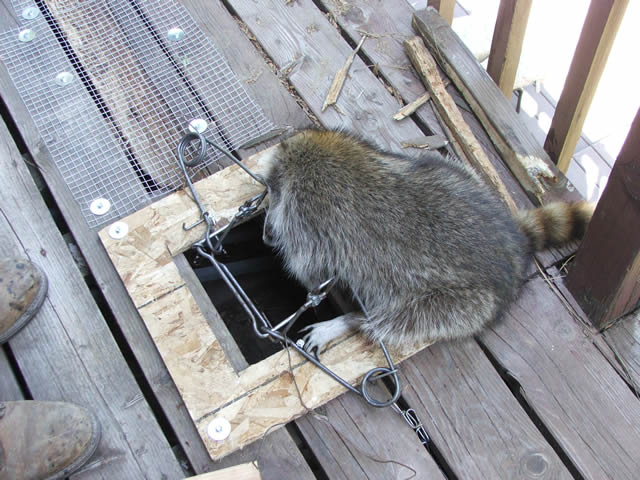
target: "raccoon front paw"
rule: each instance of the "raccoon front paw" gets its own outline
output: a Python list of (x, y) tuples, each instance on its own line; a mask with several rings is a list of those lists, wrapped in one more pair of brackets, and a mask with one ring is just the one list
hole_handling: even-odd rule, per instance
[(332, 320), (320, 322), (313, 324), (301, 329), (301, 332), (308, 332), (302, 338), (304, 342), (304, 349), (311, 354), (314, 350), (316, 355), (330, 342), (344, 333), (347, 329), (342, 317), (337, 318)]

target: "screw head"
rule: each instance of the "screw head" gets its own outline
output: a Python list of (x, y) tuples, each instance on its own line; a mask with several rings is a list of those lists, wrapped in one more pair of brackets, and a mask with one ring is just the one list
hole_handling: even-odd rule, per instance
[(181, 28), (175, 27), (176, 28), (172, 28), (167, 32), (167, 36), (168, 40), (172, 41), (177, 42), (181, 40), (185, 37), (185, 32)]
[(302, 338), (301, 338), (296, 341), (296, 345), (301, 348), (304, 348), (305, 342)]
[(40, 13), (39, 9), (33, 6), (30, 6), (23, 9), (21, 14), (24, 19), (29, 20), (35, 19)]
[(119, 221), (111, 225), (108, 232), (110, 236), (114, 239), (121, 239), (125, 237), (128, 233), (128, 226), (126, 223)]
[(21, 31), (20, 30), (18, 37), (20, 41), (24, 42), (28, 42), (32, 41), (35, 37), (36, 35), (35, 31), (31, 29), (25, 29)]
[(225, 440), (229, 436), (231, 429), (230, 423), (225, 419), (221, 417), (217, 417), (212, 420), (209, 424), (207, 428), (207, 432), (210, 438), (216, 441), (220, 441)]
[(207, 130), (208, 125), (207, 121), (203, 119), (193, 119), (189, 124), (188, 128), (191, 132), (198, 133), (202, 133)]
[(109, 200), (105, 198), (99, 198), (92, 201), (90, 205), (90, 210), (93, 214), (98, 215), (103, 215), (107, 213), (110, 209), (111, 205)]
[(74, 77), (72, 73), (68, 72), (62, 72), (58, 74), (57, 73), (55, 80), (56, 84), (60, 86), (64, 86), (68, 85), (73, 81)]

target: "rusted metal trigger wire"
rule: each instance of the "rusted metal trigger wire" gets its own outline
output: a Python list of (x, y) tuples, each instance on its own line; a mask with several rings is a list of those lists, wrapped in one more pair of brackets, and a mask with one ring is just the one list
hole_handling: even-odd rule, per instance
[[(214, 266), (227, 286), (238, 300), (250, 318), (254, 331), (259, 338), (266, 338), (292, 348), (347, 389), (361, 396), (373, 407), (383, 407), (394, 405), (401, 393), (400, 384), (394, 364), (383, 342), (380, 345), (388, 363), (388, 367), (380, 367), (372, 369), (364, 375), (360, 389), (353, 386), (323, 364), (318, 359), (288, 337), (287, 333), (297, 319), (309, 308), (318, 306), (326, 297), (335, 283), (335, 278), (329, 279), (308, 293), (306, 302), (295, 312), (274, 327), (252, 301), (225, 265), (217, 261), (214, 255), (222, 251), (222, 242), (230, 229), (240, 220), (252, 215), (257, 210), (267, 194), (267, 190), (253, 197), (240, 206), (237, 212), (227, 225), (219, 229), (215, 229), (216, 221), (203, 206), (186, 169), (187, 166), (195, 166), (206, 158), (207, 144), (211, 145), (237, 164), (256, 181), (266, 186), (263, 180), (225, 150), (199, 133), (189, 132), (179, 142), (177, 150), (178, 161), (194, 200), (201, 212), (201, 219), (192, 225), (183, 227), (186, 231), (206, 221), (207, 228), (203, 239), (194, 244), (198, 253)], [(368, 385), (385, 377), (391, 377), (394, 387), (390, 400), (378, 400), (369, 393)], [(199, 143), (199, 152), (191, 161), (185, 160), (185, 152), (190, 143), (197, 139)], [(356, 296), (363, 313), (368, 315), (360, 299)]]

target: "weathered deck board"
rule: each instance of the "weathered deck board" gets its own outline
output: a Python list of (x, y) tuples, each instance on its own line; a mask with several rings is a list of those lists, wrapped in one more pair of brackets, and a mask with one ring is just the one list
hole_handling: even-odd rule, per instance
[(43, 147), (41, 138), (29, 114), (14, 88), (3, 65), (0, 65), (0, 92), (12, 116), (19, 125), (20, 132), (42, 173), (94, 276), (137, 359), (149, 383), (188, 456), (196, 472), (208, 471), (212, 463), (191, 420), (182, 405), (182, 401), (150, 336), (139, 318), (138, 314), (106, 252), (99, 240), (97, 233), (90, 229), (75, 202), (63, 179), (56, 169), (49, 151)]
[(640, 402), (583, 332), (583, 326), (575, 321), (542, 279), (536, 277), (526, 285), (519, 299), (502, 321), (480, 336), (481, 340), (496, 359), (520, 384), (522, 396), (556, 440), (583, 477), (591, 479), (611, 478), (620, 479), (635, 479), (640, 468)]
[[(422, 445), (416, 435), (401, 416), (390, 408), (374, 408), (365, 403), (361, 397), (349, 392), (333, 400), (320, 409), (320, 414), (326, 416), (333, 428), (323, 421), (308, 415), (298, 420), (297, 424), (329, 478), (349, 480), (356, 478), (378, 479), (383, 480), (394, 478), (402, 479), (411, 477), (412, 472), (405, 467), (397, 464), (376, 462), (366, 455), (382, 461), (391, 460), (402, 463), (418, 471), (417, 478), (445, 479), (438, 466)], [(371, 388), (371, 393), (382, 398), (389, 393), (381, 387)]]
[(10, 365), (6, 354), (4, 350), (0, 348), (0, 401), (6, 401), (23, 400), (24, 396), (13, 371)]
[(572, 478), (565, 466), (518, 403), (475, 341), (467, 340), (434, 345), (404, 362), (401, 366), (403, 382), (406, 386), (403, 396), (416, 410), (431, 438), (456, 476), (461, 479), (502, 478)]
[(277, 127), (288, 127), (301, 128), (312, 125), (310, 120), (295, 100), (272, 71), (244, 33), (240, 29), (237, 23), (220, 2), (204, 0), (180, 0), (189, 11), (204, 33), (208, 35), (221, 51), (231, 67), (251, 97), (257, 101), (267, 115)]
[[(66, 38), (108, 110), (111, 121), (110, 127), (122, 137), (122, 141), (127, 144), (138, 163), (159, 187), (172, 186), (172, 177), (181, 175), (178, 164), (173, 161), (175, 147), (163, 138), (179, 137), (185, 126), (172, 125), (168, 114), (178, 108), (176, 99), (183, 89), (182, 95), (189, 95), (177, 74), (165, 66), (163, 73), (173, 85), (157, 80), (158, 76), (153, 67), (155, 57), (165, 57), (153, 40), (147, 41), (145, 55), (140, 55), (130, 46), (151, 37), (147, 29), (135, 24), (137, 16), (128, 2), (97, 8), (94, 4), (70, 0), (46, 0), (46, 4)], [(123, 16), (128, 16), (126, 22), (134, 25), (122, 25)], [(127, 33), (121, 29), (131, 28), (134, 33)], [(158, 114), (163, 110), (167, 112), (166, 117)], [(156, 158), (167, 158), (162, 164)], [(143, 132), (153, 132), (145, 136)]]
[[(96, 234), (87, 226), (63, 180), (56, 170), (49, 152), (43, 148), (40, 136), (9, 78), (4, 66), (0, 64), (0, 91), (5, 102), (37, 164), (41, 167), (44, 176), (69, 226), (109, 304), (155, 395), (196, 473), (212, 470), (216, 465), (210, 458), (157, 350)], [(242, 72), (257, 71), (261, 75), (254, 81), (248, 74), (244, 79), (245, 86), (277, 124), (303, 126), (306, 118), (289, 93), (284, 90), (232, 18), (217, 2), (207, 2), (206, 7), (197, 8), (186, 2), (194, 18), (207, 26), (206, 31), (222, 51), (234, 70)], [(300, 458), (297, 450), (284, 448), (277, 451), (282, 455), (291, 455), (291, 461), (280, 456), (279, 461), (297, 462)], [(283, 440), (287, 432), (278, 435), (275, 448), (280, 445), (292, 445)], [(13, 14), (13, 8), (4, 0), (2, 6)]]
[(97, 453), (88, 467), (94, 476), (104, 478), (136, 478), (146, 476), (154, 477), (181, 478), (183, 472), (120, 352), (104, 320), (72, 258), (3, 121), (0, 125), (0, 161), (3, 174), (0, 178), (0, 237), (0, 254), (5, 255), (22, 255), (31, 258), (43, 268), (49, 280), (48, 294), (40, 312), (9, 342), (32, 396), (37, 399), (73, 401), (85, 405), (96, 414), (102, 426), (103, 436)]
[(402, 104), (393, 99), (385, 87), (371, 72), (360, 58), (356, 58), (351, 68), (349, 77), (337, 102), (337, 108), (331, 107), (321, 111), (326, 95), (336, 73), (344, 64), (352, 49), (329, 22), (324, 14), (309, 0), (303, 0), (287, 3), (275, 0), (261, 0), (254, 2), (234, 0), (228, 2), (246, 24), (278, 68), (288, 72), (287, 77), (298, 93), (326, 128), (340, 127), (361, 133), (381, 146), (401, 152), (401, 142), (424, 135), (413, 123), (393, 121), (392, 116)]
[(640, 311), (636, 311), (621, 319), (609, 329), (603, 332), (603, 338), (613, 351), (617, 358), (617, 365), (614, 364), (622, 377), (627, 380), (640, 396)]
[[(89, 93), (78, 80), (67, 86), (67, 93), (62, 95), (50, 95), (52, 79), (42, 73), (55, 72), (62, 68), (73, 72), (72, 64), (56, 41), (43, 16), (39, 15), (32, 26), (40, 30), (43, 43), (32, 42), (22, 53), (30, 58), (31, 62), (26, 62), (24, 74), (28, 76), (29, 84), (22, 87), (21, 91), (27, 90), (33, 95), (46, 96), (46, 101), (31, 98), (38, 106), (41, 126), (48, 131), (40, 133), (47, 136), (46, 145), (60, 157), (81, 157), (89, 159), (100, 158), (100, 162), (91, 164), (82, 175), (70, 175), (68, 164), (62, 166), (67, 168), (62, 171), (72, 191), (82, 192), (87, 188), (85, 175), (91, 175), (91, 181), (99, 195), (111, 200), (112, 209), (103, 217), (107, 222), (126, 212), (115, 199), (128, 198), (133, 208), (140, 207), (148, 202), (147, 193), (131, 165), (124, 148), (118, 141), (116, 135), (103, 119), (102, 114)], [(0, 16), (0, 31), (18, 30), (20, 24), (9, 0), (1, 0), (6, 13)], [(12, 96), (19, 98), (12, 81), (7, 78), (6, 85), (10, 85), (10, 90), (2, 89), (2, 97), (6, 103)], [(122, 176), (116, 185), (97, 173), (104, 171), (121, 172)], [(88, 203), (78, 205), (84, 215), (92, 215)], [(106, 152), (101, 142), (96, 142), (94, 138), (102, 139), (111, 148)], [(38, 149), (43, 149), (46, 141), (39, 135)], [(8, 75), (4, 60), (1, 66), (3, 76)], [(55, 49), (47, 48), (55, 42)], [(76, 113), (81, 112), (82, 120)]]

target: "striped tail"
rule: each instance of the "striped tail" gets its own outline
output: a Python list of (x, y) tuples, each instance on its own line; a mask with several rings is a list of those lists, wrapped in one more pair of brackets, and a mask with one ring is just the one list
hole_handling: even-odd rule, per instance
[(559, 246), (573, 240), (582, 238), (595, 209), (595, 203), (581, 202), (566, 203), (556, 202), (534, 209), (521, 211), (516, 215), (516, 219), (529, 241), (532, 248), (537, 251), (554, 246)]

